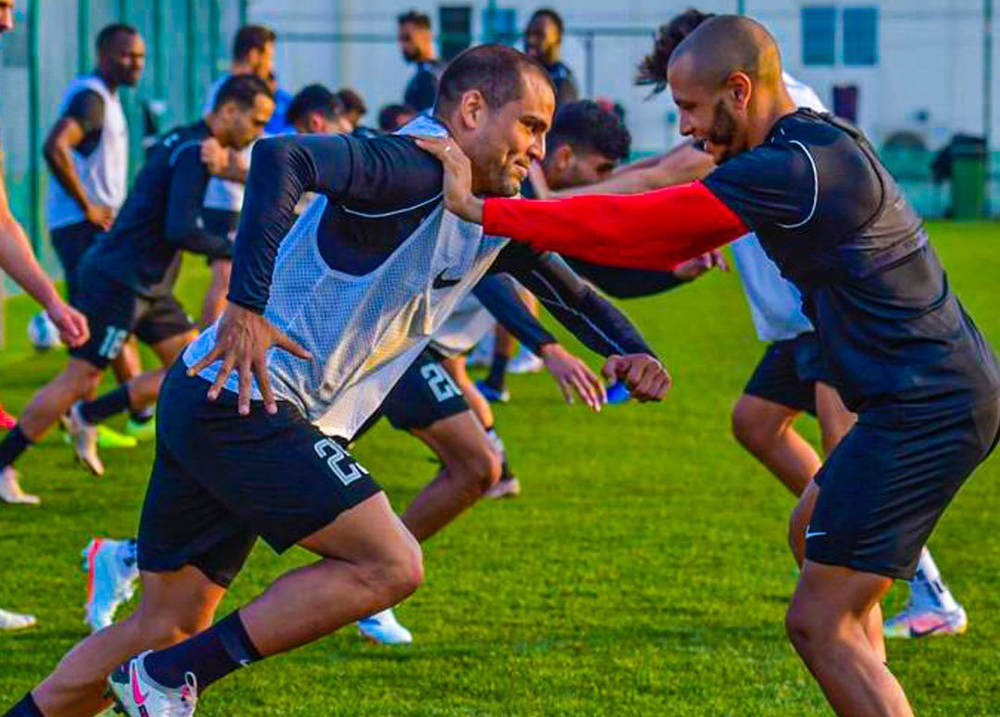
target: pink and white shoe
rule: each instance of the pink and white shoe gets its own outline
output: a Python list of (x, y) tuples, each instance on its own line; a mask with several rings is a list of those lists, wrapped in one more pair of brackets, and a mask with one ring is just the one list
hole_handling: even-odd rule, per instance
[(117, 711), (130, 717), (189, 717), (194, 714), (197, 701), (197, 681), (195, 675), (189, 672), (185, 674), (185, 685), (175, 689), (165, 688), (150, 680), (143, 666), (143, 661), (151, 651), (147, 651), (119, 666), (108, 678), (110, 696), (114, 699)]
[(959, 635), (967, 631), (967, 616), (965, 610), (960, 605), (956, 610), (948, 611), (928, 606), (919, 606), (911, 603), (900, 613), (884, 622), (883, 633), (886, 638), (916, 638), (934, 636)]

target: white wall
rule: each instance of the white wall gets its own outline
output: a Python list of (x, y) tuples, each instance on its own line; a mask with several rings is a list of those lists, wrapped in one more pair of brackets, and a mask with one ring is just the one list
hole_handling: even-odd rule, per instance
[[(787, 0), (744, 0), (747, 13), (765, 23), (780, 42), (788, 71), (814, 86), (824, 100), (831, 103), (833, 85), (856, 84), (860, 87), (859, 123), (877, 142), (899, 128), (919, 131), (931, 147), (941, 145), (954, 130), (981, 134), (981, 96), (982, 49), (981, 0), (815, 0), (819, 4), (879, 6), (879, 63), (874, 67), (802, 67), (800, 7), (810, 3)], [(647, 102), (648, 89), (631, 86), (635, 65), (650, 48), (652, 35), (658, 25), (689, 5), (718, 12), (734, 11), (736, 0), (706, 0), (696, 3), (683, 0), (620, 0), (614, 4), (598, 0), (557, 0), (551, 4), (563, 14), (568, 29), (630, 28), (649, 33), (645, 36), (622, 38), (600, 37), (595, 41), (594, 93), (623, 103), (637, 149), (660, 150), (676, 141), (673, 106), (665, 95)], [(393, 42), (373, 43), (279, 42), (278, 67), (282, 84), (291, 89), (316, 80), (333, 86), (352, 85), (363, 94), (373, 115), (385, 103), (399, 101), (411, 71), (402, 60)], [(256, 0), (251, 3), (251, 19), (272, 25), (280, 33), (360, 33), (394, 37), (396, 13), (414, 6), (436, 18), (437, 4), (421, 0), (413, 3), (379, 0)], [(581, 38), (568, 36), (564, 44), (564, 59), (575, 71), (582, 91), (585, 87), (586, 56)], [(499, 1), (501, 7), (516, 7), (521, 27), (534, 9), (546, 2)], [(1000, 91), (994, 91), (994, 137), (1000, 136)], [(472, 3), (475, 34), (485, 0)], [(930, 117), (924, 124), (915, 120), (921, 110)], [(1000, 77), (1000, 65), (993, 71)]]

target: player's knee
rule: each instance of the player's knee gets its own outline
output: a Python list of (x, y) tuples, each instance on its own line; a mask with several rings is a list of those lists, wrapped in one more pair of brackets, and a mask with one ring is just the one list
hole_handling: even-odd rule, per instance
[(731, 417), (731, 429), (734, 436), (740, 444), (752, 452), (758, 452), (764, 449), (773, 438), (774, 432), (760, 414), (745, 397), (741, 397), (734, 406)]
[(379, 557), (369, 562), (361, 568), (362, 572), (361, 578), (371, 592), (375, 593), (386, 605), (396, 604), (417, 590), (424, 580), (422, 552), (420, 545), (413, 537), (408, 535), (396, 541), (394, 545), (388, 546)]
[(450, 471), (461, 483), (462, 487), (473, 499), (478, 498), (481, 493), (497, 483), (502, 475), (502, 458), (485, 443), (480, 450), (469, 453), (449, 465)]
[(785, 618), (786, 634), (797, 652), (804, 657), (822, 647), (829, 635), (830, 621), (825, 619), (813, 601), (807, 601), (794, 598), (786, 613)]

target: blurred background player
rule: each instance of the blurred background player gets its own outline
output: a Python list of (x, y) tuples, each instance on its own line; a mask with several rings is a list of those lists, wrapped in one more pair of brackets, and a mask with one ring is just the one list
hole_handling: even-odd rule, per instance
[(302, 89), (291, 99), (286, 112), (286, 121), (297, 132), (303, 134), (332, 134), (349, 133), (352, 129), (351, 123), (345, 116), (344, 108), (337, 96), (321, 84), (311, 84)]
[[(205, 193), (205, 211), (203, 215), (206, 230), (217, 236), (234, 238), (244, 197), (244, 185), (250, 161), (250, 146), (237, 151), (223, 146), (214, 138), (209, 137), (202, 144), (202, 158), (213, 176)], [(245, 25), (237, 31), (233, 44), (231, 65), (228, 73), (221, 76), (210, 88), (202, 111), (207, 114), (213, 108), (218, 90), (232, 76), (251, 75), (263, 80), (271, 89), (275, 85), (274, 64), (276, 33), (270, 28), (260, 25)], [(199, 325), (203, 329), (210, 325), (224, 308), (232, 263), (227, 259), (217, 258), (210, 261), (212, 280), (204, 296)]]
[[(129, 134), (118, 91), (119, 87), (136, 87), (145, 66), (145, 43), (135, 28), (124, 24), (112, 24), (103, 28), (96, 37), (97, 67), (92, 73), (76, 78), (66, 91), (60, 110), (60, 116), (44, 143), (43, 154), (52, 174), (49, 186), (48, 219), (52, 243), (63, 269), (69, 302), (77, 303), (76, 269), (82, 257), (100, 233), (109, 229), (126, 196), (128, 182)], [(101, 425), (99, 440), (102, 447), (135, 447), (137, 436), (151, 437), (148, 424), (152, 417), (151, 410), (130, 413), (125, 437)], [(120, 385), (142, 372), (136, 343), (131, 340), (111, 366)]]
[(407, 84), (403, 98), (403, 104), (412, 108), (419, 113), (431, 110), (436, 96), (438, 79), (443, 67), (434, 48), (431, 32), (431, 22), (428, 15), (416, 10), (411, 10), (397, 17), (399, 47), (405, 61), (415, 65), (416, 72)]
[(367, 106), (360, 94), (351, 88), (345, 87), (338, 90), (336, 94), (342, 105), (345, 119), (351, 127), (351, 131), (358, 130), (361, 126), (361, 120), (368, 112)]
[(218, 92), (214, 109), (198, 122), (166, 134), (139, 174), (110, 232), (99, 237), (78, 268), (80, 306), (93, 332), (88, 342), (71, 350), (69, 364), (59, 376), (37, 392), (20, 417), (18, 424), (0, 443), (0, 468), (7, 468), (69, 410), (76, 455), (93, 474), (102, 475), (105, 467), (97, 454), (96, 424), (126, 409), (146, 407), (156, 401), (164, 369), (150, 371), (94, 401), (82, 401), (96, 389), (104, 371), (133, 333), (156, 353), (163, 366), (169, 366), (195, 335), (194, 326), (172, 293), (179, 269), (182, 249), (219, 257), (231, 256), (232, 247), (228, 239), (208, 233), (201, 218), (205, 188), (210, 176), (200, 158), (200, 142), (212, 135), (225, 147), (244, 148), (261, 134), (273, 108), (268, 86), (255, 76), (237, 76), (227, 81)]
[(564, 26), (562, 18), (553, 8), (540, 8), (533, 13), (525, 30), (524, 39), (524, 49), (526, 54), (540, 63), (545, 67), (556, 89), (556, 97), (557, 107), (564, 103), (578, 99), (579, 95), (572, 71), (561, 59), (561, 55)]
[(389, 133), (394, 132), (403, 127), (416, 116), (417, 111), (407, 105), (395, 104), (391, 104), (382, 108), (379, 113), (378, 120), (378, 127), (380, 131)]
[[(63, 300), (36, 260), (24, 231), (11, 212), (3, 176), (3, 163), (2, 142), (0, 142), (0, 268), (5, 272), (33, 298), (42, 305), (58, 328), (63, 340), (71, 346), (78, 346), (90, 338), (86, 318)], [(39, 504), (38, 497), (23, 493), (13, 468), (6, 466), (0, 474), (0, 500), (9, 504)], [(17, 630), (31, 627), (37, 623), (34, 616), (0, 609), (0, 630)], [(14, 28), (14, 0), (0, 0), (0, 37)], [(0, 460), (4, 455), (4, 449), (0, 445)]]

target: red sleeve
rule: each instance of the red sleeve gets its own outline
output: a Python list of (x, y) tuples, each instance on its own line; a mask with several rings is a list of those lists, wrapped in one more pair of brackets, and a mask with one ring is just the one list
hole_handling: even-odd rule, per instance
[(486, 199), (482, 223), (486, 233), (526, 243), (535, 249), (554, 251), (600, 264), (643, 269), (669, 270), (678, 264), (736, 239), (749, 231), (741, 220), (699, 181), (635, 195), (601, 195), (573, 197), (554, 200)]

